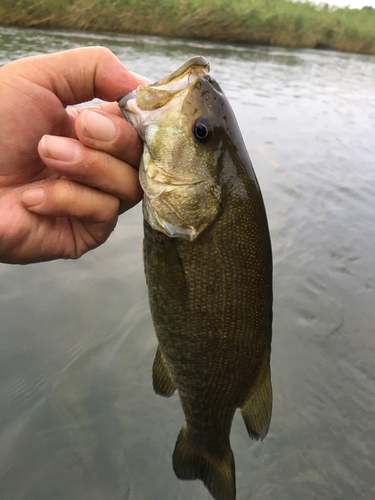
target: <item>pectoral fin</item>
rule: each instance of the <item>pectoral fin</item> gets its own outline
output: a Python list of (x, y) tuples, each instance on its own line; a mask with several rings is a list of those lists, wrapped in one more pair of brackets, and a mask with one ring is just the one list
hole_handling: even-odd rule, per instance
[(266, 365), (262, 371), (258, 380), (244, 404), (240, 409), (248, 432), (250, 437), (256, 440), (261, 439), (262, 441), (267, 434), (269, 427), (271, 418), (272, 406), (272, 391), (270, 375), (270, 368), (268, 360)]
[(159, 345), (156, 352), (155, 360), (154, 360), (152, 373), (153, 377), (153, 385), (155, 393), (165, 397), (169, 397), (176, 391), (176, 387), (169, 369), (163, 354)]
[(143, 240), (142, 250), (143, 262), (144, 268), (144, 272), (146, 284), (148, 284), (147, 271), (146, 257), (145, 240)]

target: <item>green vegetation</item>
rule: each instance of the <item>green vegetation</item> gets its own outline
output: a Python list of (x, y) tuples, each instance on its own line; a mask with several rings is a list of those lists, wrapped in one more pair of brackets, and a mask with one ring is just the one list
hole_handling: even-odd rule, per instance
[(10, 26), (62, 29), (72, 29), (158, 35), (277, 46), (296, 47), (326, 48), (343, 51), (375, 54), (375, 10), (368, 8), (350, 10), (349, 8), (333, 9), (324, 4), (320, 7), (307, 3), (293, 3), (287, 0), (34, 0), (2, 0), (0, 7), (0, 24)]

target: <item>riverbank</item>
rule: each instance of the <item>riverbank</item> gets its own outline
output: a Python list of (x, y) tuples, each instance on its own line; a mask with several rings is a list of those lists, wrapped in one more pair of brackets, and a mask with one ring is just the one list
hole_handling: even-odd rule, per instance
[(327, 6), (321, 7), (306, 3), (293, 3), (287, 0), (210, 0), (204, 2), (198, 0), (126, 0), (27, 0), (3, 0), (0, 6), (0, 24), (6, 26), (30, 27), (50, 29), (63, 29), (118, 32), (125, 33), (155, 35), (264, 45), (326, 49), (367, 54), (375, 54), (375, 10), (370, 8), (358, 9), (333, 9)]

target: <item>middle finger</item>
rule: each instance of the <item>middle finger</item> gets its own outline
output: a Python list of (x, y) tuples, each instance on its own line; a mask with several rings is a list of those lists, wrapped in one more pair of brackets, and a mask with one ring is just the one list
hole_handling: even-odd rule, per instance
[(75, 128), (77, 136), (82, 143), (91, 148), (105, 152), (138, 168), (142, 152), (142, 145), (136, 130), (124, 118), (98, 108), (94, 109), (84, 109), (78, 116), (75, 123)]

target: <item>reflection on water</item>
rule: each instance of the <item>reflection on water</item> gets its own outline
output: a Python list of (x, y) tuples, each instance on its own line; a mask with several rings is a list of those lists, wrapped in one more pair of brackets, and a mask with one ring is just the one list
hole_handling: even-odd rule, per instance
[[(213, 74), (230, 98), (245, 138), (264, 195), (273, 240), (275, 271), (275, 310), (272, 370), (275, 401), (270, 433), (263, 443), (250, 443), (241, 419), (236, 416), (231, 437), (237, 466), (238, 500), (323, 499), (373, 499), (375, 494), (375, 381), (374, 234), (375, 170), (375, 59), (371, 56), (228, 45), (157, 38), (99, 34), (51, 32), (0, 28), (0, 64), (27, 55), (100, 44), (109, 47), (129, 68), (154, 80), (169, 74), (190, 56), (201, 54), (209, 58)], [(0, 500), (167, 500), (210, 499), (201, 482), (179, 482), (172, 473), (171, 456), (183, 418), (177, 397), (165, 400), (152, 394), (151, 367), (156, 344), (148, 308), (141, 258), (142, 220), (139, 206), (124, 215), (107, 244), (76, 262), (58, 262), (23, 266), (0, 265), (0, 402)]]

